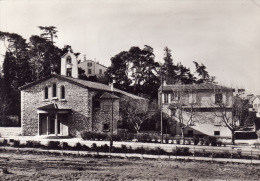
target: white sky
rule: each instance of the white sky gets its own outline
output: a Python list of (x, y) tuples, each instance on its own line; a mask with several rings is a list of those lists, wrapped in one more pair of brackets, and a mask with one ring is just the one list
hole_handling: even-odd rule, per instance
[[(163, 61), (164, 47), (168, 46), (172, 51), (174, 62), (180, 62), (194, 71), (194, 67), (193, 60), (202, 63), (207, 67), (210, 74), (216, 76), (219, 83), (223, 85), (245, 88), (248, 93), (260, 94), (260, 0), (186, 0), (150, 1), (114, 0), (100, 1), (80, 0), (54, 1), (40, 0), (36, 1), (22, 0), (0, 0), (0, 31), (5, 31), (19, 34), (27, 39), (32, 35), (39, 35), (40, 33), (38, 26), (55, 26), (58, 30), (57, 46), (61, 48), (65, 45), (71, 45), (74, 51), (81, 53), (81, 60), (85, 54), (88, 59), (94, 59), (107, 66), (111, 65), (110, 58), (122, 51), (127, 50), (133, 46), (138, 46), (142, 49), (145, 44), (153, 47), (156, 58), (156, 61)], [(1, 55), (4, 50), (1, 46)]]

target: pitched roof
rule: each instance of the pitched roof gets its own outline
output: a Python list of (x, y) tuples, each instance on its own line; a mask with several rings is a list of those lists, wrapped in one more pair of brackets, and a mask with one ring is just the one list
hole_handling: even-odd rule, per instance
[[(111, 90), (111, 87), (105, 84), (89, 81), (84, 80), (70, 77), (60, 75), (56, 74), (52, 74), (52, 75), (46, 77), (42, 79), (35, 81), (23, 86), (19, 87), (19, 90), (23, 90), (28, 88), (39, 83), (49, 79), (53, 77), (55, 77), (69, 82), (73, 84), (75, 84), (84, 88), (88, 88), (92, 89), (101, 90), (109, 92), (113, 92)], [(131, 94), (126, 92), (118, 89), (114, 88), (114, 92), (117, 92), (132, 98), (135, 99), (140, 99), (145, 100), (147, 99)]]
[[(219, 85), (210, 83), (205, 83), (201, 84), (184, 84), (178, 85), (180, 84), (170, 85), (163, 85), (163, 91), (171, 91), (180, 90), (180, 89), (185, 91), (190, 90), (224, 90), (235, 91), (233, 90), (235, 89), (224, 86)], [(159, 89), (160, 91), (162, 87), (160, 87)]]
[(36, 108), (39, 110), (71, 110), (69, 109), (59, 109), (57, 104), (51, 103), (53, 104), (49, 104), (41, 107)]
[(111, 98), (115, 99), (118, 99), (119, 97), (113, 94), (107, 92), (103, 93), (100, 97), (100, 98), (105, 99), (113, 99)]

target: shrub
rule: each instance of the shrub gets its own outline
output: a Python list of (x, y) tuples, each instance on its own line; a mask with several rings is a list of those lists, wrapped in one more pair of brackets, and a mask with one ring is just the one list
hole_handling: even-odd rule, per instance
[(109, 151), (109, 147), (106, 143), (105, 145), (101, 145), (100, 150), (100, 151), (104, 152), (108, 152)]
[(198, 136), (194, 136), (193, 139), (194, 145), (197, 145), (199, 142), (199, 137)]
[(95, 144), (94, 142), (91, 146), (91, 150), (96, 150), (97, 148), (96, 142)]
[(30, 140), (26, 141), (25, 147), (26, 146), (27, 147), (36, 148), (40, 148), (42, 146), (40, 142), (41, 141), (28, 141)]
[(14, 140), (13, 143), (13, 147), (20, 147), (20, 141), (18, 140)]
[(159, 154), (163, 154), (167, 153), (165, 150), (159, 147), (156, 147), (155, 150), (156, 153)]
[[(221, 148), (222, 144), (222, 142), (223, 141), (220, 140), (216, 141), (217, 146), (220, 146)], [(225, 146), (225, 145), (224, 144), (224, 146)]]
[(69, 144), (66, 142), (62, 142), (62, 147), (64, 150), (68, 150), (71, 149), (71, 145), (70, 147)]
[(146, 151), (144, 147), (137, 147), (135, 150), (136, 153), (139, 153), (144, 154)]
[(188, 156), (192, 153), (189, 152), (189, 148), (187, 147), (176, 147), (176, 149), (173, 149), (172, 153), (173, 155), (182, 156)]
[(82, 146), (79, 142), (77, 143), (76, 144), (74, 147), (75, 150), (82, 150), (83, 147)]
[(180, 144), (180, 140), (178, 140), (180, 139), (176, 140), (176, 144)]
[(217, 146), (217, 138), (215, 137), (210, 137), (210, 142), (211, 146)]
[(203, 143), (207, 146), (209, 146), (210, 142), (210, 137), (208, 136), (204, 136), (203, 139)]
[(50, 141), (47, 143), (47, 147), (50, 149), (59, 149), (60, 147), (60, 142), (58, 141)]
[(200, 145), (204, 145), (204, 139), (203, 138), (199, 138), (199, 141)]
[(208, 157), (213, 154), (210, 153), (205, 151), (205, 149), (204, 149), (200, 151), (195, 151), (194, 156), (203, 157)]

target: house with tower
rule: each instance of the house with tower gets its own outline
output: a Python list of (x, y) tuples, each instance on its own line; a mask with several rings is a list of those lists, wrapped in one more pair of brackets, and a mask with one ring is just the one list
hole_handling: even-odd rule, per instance
[(45, 135), (68, 136), (78, 136), (82, 131), (105, 132), (110, 132), (117, 133), (118, 124), (121, 120), (120, 108), (125, 101), (130, 101), (140, 105), (140, 109), (148, 110), (148, 100), (118, 89), (116, 89), (104, 84), (78, 79), (78, 62), (77, 58), (69, 48), (68, 52), (61, 57), (61, 75), (53, 73), (49, 76), (23, 86), (19, 88), (21, 92), (21, 119), (22, 135)]

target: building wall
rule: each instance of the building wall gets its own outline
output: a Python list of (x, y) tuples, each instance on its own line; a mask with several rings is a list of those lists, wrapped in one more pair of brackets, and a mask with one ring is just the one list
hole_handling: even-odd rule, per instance
[[(95, 75), (100, 76), (104, 75), (104, 73), (107, 69), (108, 68), (104, 66), (91, 60), (86, 60), (83, 62), (81, 62), (78, 66), (83, 69), (85, 70), (85, 74), (88, 76), (93, 76)], [(91, 74), (89, 74), (88, 70), (91, 69)], [(89, 63), (93, 64), (90, 66), (88, 66), (88, 62)], [(100, 72), (98, 71), (102, 70), (102, 74), (100, 74)]]
[[(98, 132), (108, 132), (108, 133), (112, 132), (112, 128), (113, 130), (113, 133), (117, 133), (117, 123), (119, 120), (119, 99), (113, 99), (113, 101), (112, 103), (112, 99), (101, 99), (97, 101), (101, 102), (100, 103), (100, 107), (98, 108), (93, 108), (93, 131)], [(104, 130), (104, 124), (108, 124), (109, 125), (109, 129)], [(112, 106), (113, 108), (113, 118), (112, 115)], [(113, 125), (113, 129), (112, 126), (112, 124)], [(113, 104), (113, 107), (112, 105)]]
[[(56, 103), (58, 106), (58, 108), (67, 109), (71, 109), (72, 113), (69, 116), (68, 124), (69, 128), (69, 134), (75, 136), (79, 135), (80, 131), (87, 130), (91, 130), (91, 112), (89, 108), (91, 98), (88, 93), (89, 91), (86, 89), (75, 85), (54, 77), (47, 80), (30, 87), (26, 89), (21, 91), (21, 117), (22, 135), (38, 135), (38, 119), (37, 108), (53, 103)], [(52, 98), (52, 86), (53, 82), (57, 84), (57, 98), (55, 99)], [(65, 86), (65, 100), (61, 100), (60, 88), (62, 85)], [(48, 100), (44, 100), (44, 89), (47, 85), (49, 92)]]
[(259, 119), (260, 115), (260, 99), (257, 97), (256, 97), (253, 102), (253, 107), (256, 112), (256, 117), (258, 117)]
[[(194, 124), (185, 128), (184, 134), (188, 134), (188, 130), (193, 131), (193, 135), (200, 135), (204, 134), (208, 135), (213, 136), (215, 131), (220, 131), (220, 136), (227, 137), (231, 137), (231, 131), (227, 128), (219, 116), (218, 118), (215, 113), (220, 110), (218, 105), (215, 102), (215, 92), (211, 91), (199, 91), (201, 92), (196, 92), (195, 101), (194, 107), (200, 107), (194, 114), (193, 120)], [(163, 112), (171, 116), (172, 113), (170, 109), (168, 108), (170, 104), (174, 102), (171, 99), (172, 92), (164, 92), (162, 95), (162, 102)], [(228, 107), (232, 106), (232, 99), (233, 95), (232, 91), (221, 92), (223, 96), (223, 102)], [(189, 106), (191, 102), (191, 93), (183, 95), (184, 105)], [(179, 123), (177, 123), (178, 125), (173, 127), (176, 129), (171, 133), (174, 134), (181, 135), (181, 131)], [(188, 122), (190, 114), (184, 111), (183, 113), (184, 123)], [(166, 96), (165, 98), (164, 94), (168, 94), (168, 99), (169, 100), (165, 101)], [(227, 114), (230, 118), (232, 115), (231, 110)]]

